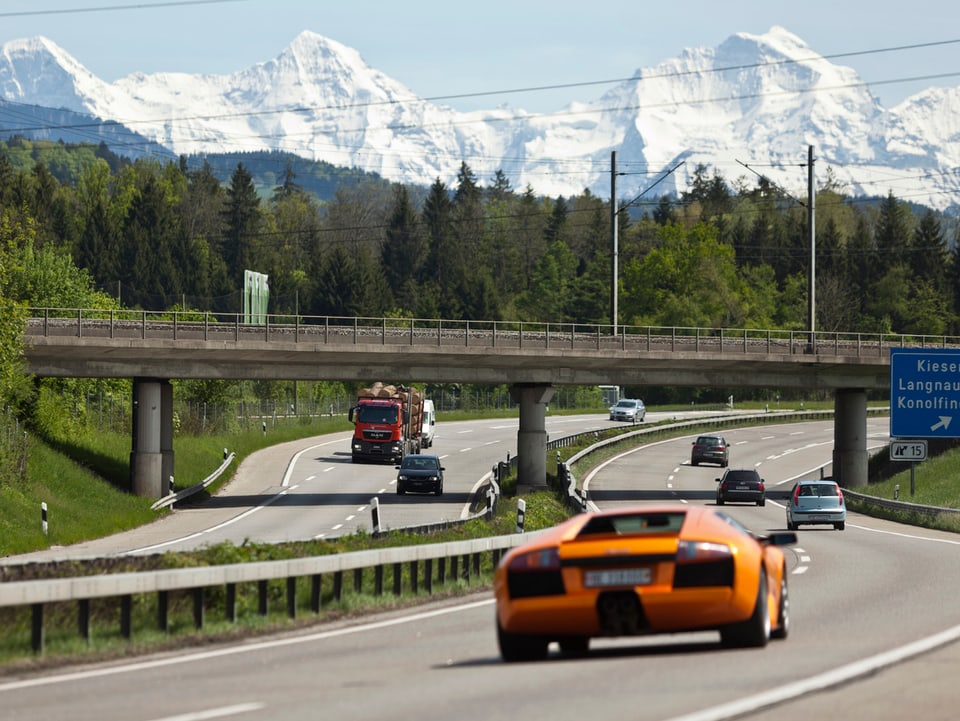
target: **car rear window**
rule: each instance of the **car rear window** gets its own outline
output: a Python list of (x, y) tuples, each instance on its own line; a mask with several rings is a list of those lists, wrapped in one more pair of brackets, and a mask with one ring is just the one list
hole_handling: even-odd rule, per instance
[(837, 486), (833, 484), (808, 484), (801, 486), (801, 496), (839, 496), (839, 490)]
[(753, 471), (731, 471), (726, 474), (726, 480), (733, 481), (756, 481), (760, 479), (757, 473)]
[(598, 516), (589, 520), (581, 530), (577, 537), (599, 534), (634, 535), (648, 533), (675, 533), (679, 531), (683, 524), (686, 514), (682, 512), (673, 512), (667, 513), (648, 513)]
[(702, 436), (698, 438), (696, 443), (699, 445), (721, 445), (721, 439), (717, 437)]

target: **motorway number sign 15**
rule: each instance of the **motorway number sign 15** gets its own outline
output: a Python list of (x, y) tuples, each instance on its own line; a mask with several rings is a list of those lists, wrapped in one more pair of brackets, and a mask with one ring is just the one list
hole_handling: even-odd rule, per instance
[(955, 418), (960, 418), (960, 350), (941, 348), (892, 348), (890, 359), (890, 435), (894, 438), (960, 438), (960, 420), (954, 423)]
[(927, 442), (923, 440), (902, 441), (896, 440), (891, 442), (889, 453), (891, 461), (912, 461), (917, 462), (926, 460), (927, 456)]

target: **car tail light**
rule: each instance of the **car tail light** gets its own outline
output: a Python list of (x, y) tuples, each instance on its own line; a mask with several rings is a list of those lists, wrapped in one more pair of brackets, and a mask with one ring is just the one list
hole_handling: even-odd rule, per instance
[(543, 571), (559, 570), (560, 566), (559, 555), (557, 548), (545, 548), (518, 555), (511, 560), (508, 567), (510, 572)]
[(841, 506), (845, 505), (844, 504), (844, 498), (842, 490), (838, 487), (837, 491), (839, 504)]
[(725, 544), (700, 541), (682, 541), (678, 544), (674, 573), (673, 588), (726, 587), (732, 587), (734, 578), (734, 563), (732, 549)]
[(717, 561), (732, 557), (730, 546), (724, 544), (702, 541), (679, 541), (677, 549), (676, 564), (699, 563), (706, 561)]
[(761, 480), (758, 485), (759, 490), (761, 491), (765, 491), (765, 485), (764, 481)]
[(793, 499), (793, 505), (798, 506), (799, 504), (800, 487), (801, 486), (797, 485), (794, 490)]
[(507, 569), (507, 583), (509, 596), (514, 599), (547, 596), (563, 595), (565, 591), (558, 550), (554, 548), (544, 548), (517, 555), (510, 560)]

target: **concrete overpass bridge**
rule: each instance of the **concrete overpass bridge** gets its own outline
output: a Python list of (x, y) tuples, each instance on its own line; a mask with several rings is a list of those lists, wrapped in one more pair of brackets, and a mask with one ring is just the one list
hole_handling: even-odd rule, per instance
[(508, 384), (520, 410), (518, 439), (519, 483), (533, 487), (545, 484), (545, 410), (557, 385), (657, 385), (822, 390), (835, 394), (834, 470), (843, 486), (867, 485), (866, 403), (867, 391), (889, 391), (891, 347), (960, 348), (960, 337), (763, 330), (613, 326), (522, 322), (421, 319), (267, 316), (258, 324), (247, 323), (241, 314), (31, 309), (24, 335), (29, 372), (41, 377), (133, 378), (134, 405), (131, 462), (131, 487), (136, 494), (160, 498), (173, 471), (173, 392), (170, 379), (279, 380), (313, 380), (366, 382)]

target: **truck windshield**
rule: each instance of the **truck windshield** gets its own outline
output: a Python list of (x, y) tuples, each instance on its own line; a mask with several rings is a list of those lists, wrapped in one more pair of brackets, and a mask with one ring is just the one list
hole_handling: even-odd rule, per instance
[(398, 421), (398, 409), (395, 407), (382, 407), (360, 406), (358, 413), (357, 420), (362, 423), (381, 424), (391, 424), (396, 425)]

